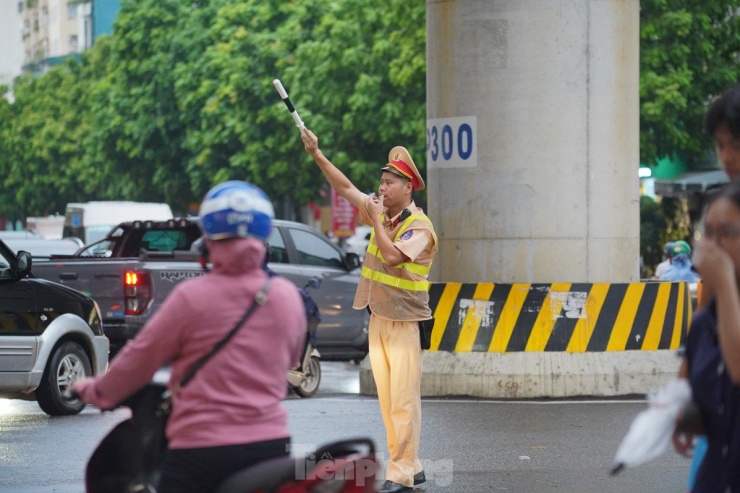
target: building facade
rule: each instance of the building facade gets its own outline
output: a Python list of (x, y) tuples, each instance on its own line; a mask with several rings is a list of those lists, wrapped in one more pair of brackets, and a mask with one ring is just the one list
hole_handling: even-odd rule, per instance
[(91, 46), (96, 38), (112, 32), (115, 17), (120, 7), (120, 0), (93, 0), (89, 1), (69, 0), (0, 0), (0, 42), (5, 49), (0, 51), (0, 84), (11, 86), (13, 79), (22, 73), (43, 73), (69, 56), (75, 56)]
[(80, 15), (85, 5), (65, 0), (23, 0), (18, 2), (18, 8), (22, 24), (22, 38), (24, 54), (23, 59), (23, 72), (43, 72), (66, 57), (80, 52), (84, 46), (84, 32), (80, 32)]
[(21, 0), (0, 0), (0, 44), (3, 48), (0, 52), (0, 85), (11, 86), (14, 78), (21, 74), (21, 70), (23, 63), (23, 45), (21, 36), (22, 28), (22, 21), (19, 15), (22, 10), (24, 2)]

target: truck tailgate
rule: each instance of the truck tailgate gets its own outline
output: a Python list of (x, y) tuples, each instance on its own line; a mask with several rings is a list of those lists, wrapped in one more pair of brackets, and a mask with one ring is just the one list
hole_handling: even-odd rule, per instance
[(32, 271), (35, 276), (65, 285), (77, 290), (91, 297), (98, 303), (104, 322), (122, 322), (125, 318), (124, 293), (124, 285), (123, 281), (125, 272), (138, 270), (142, 269), (142, 262), (137, 259), (126, 258), (124, 259), (66, 259), (62, 261), (34, 261)]
[(152, 284), (152, 300), (143, 316), (148, 319), (162, 304), (170, 293), (178, 283), (188, 279), (202, 276), (205, 273), (198, 262), (158, 260), (160, 261), (148, 261), (143, 264), (143, 270), (149, 274)]

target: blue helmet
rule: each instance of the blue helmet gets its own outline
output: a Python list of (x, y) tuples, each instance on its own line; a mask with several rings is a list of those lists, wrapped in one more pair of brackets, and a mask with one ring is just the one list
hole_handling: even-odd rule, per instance
[(264, 192), (256, 186), (243, 181), (228, 181), (213, 187), (205, 196), (200, 206), (199, 219), (201, 228), (206, 236), (212, 240), (220, 240), (232, 238), (252, 236), (265, 241), (270, 235), (274, 212), (272, 204)]

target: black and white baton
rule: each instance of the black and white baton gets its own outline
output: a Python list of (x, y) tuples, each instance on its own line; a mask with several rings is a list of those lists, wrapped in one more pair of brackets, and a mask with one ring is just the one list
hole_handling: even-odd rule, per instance
[(282, 98), (301, 133), (303, 133), (305, 126), (294, 107), (290, 100), (288, 95), (279, 79), (274, 79), (273, 84), (280, 96)]

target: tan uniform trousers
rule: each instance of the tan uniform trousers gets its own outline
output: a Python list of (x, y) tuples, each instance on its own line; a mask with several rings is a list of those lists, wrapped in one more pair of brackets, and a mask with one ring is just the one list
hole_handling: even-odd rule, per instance
[(392, 321), (371, 315), (369, 323), (369, 356), (377, 389), (380, 408), (386, 431), (389, 456), (386, 470), (385, 479), (408, 486), (413, 486), (413, 476), (423, 469), (418, 457), (421, 425), (421, 407), (420, 390), (423, 352), (420, 347), (418, 322), (410, 322)]

